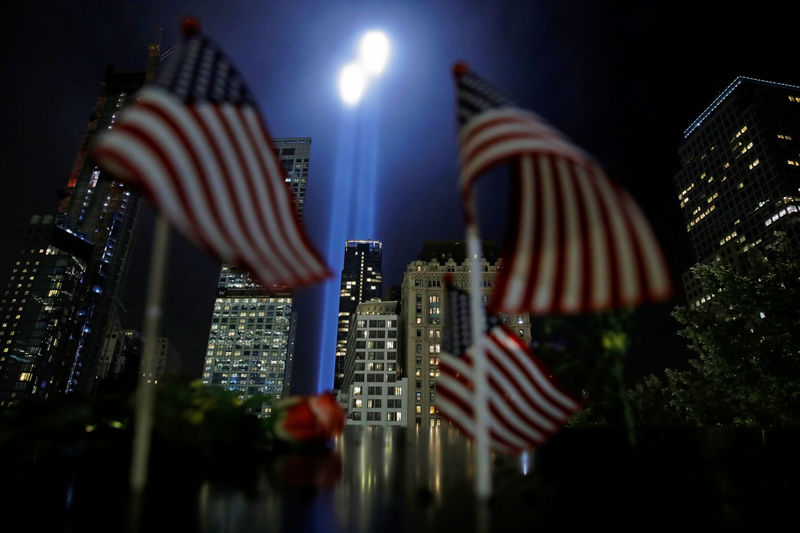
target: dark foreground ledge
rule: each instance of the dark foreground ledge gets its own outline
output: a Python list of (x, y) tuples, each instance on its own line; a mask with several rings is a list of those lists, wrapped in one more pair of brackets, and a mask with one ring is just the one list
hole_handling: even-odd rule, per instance
[[(622, 431), (610, 429), (564, 429), (533, 455), (526, 458), (495, 457), (493, 499), (480, 506), (472, 496), (471, 445), (448, 428), (418, 431), (348, 428), (331, 448), (280, 453), (255, 463), (248, 455), (220, 457), (213, 469), (194, 467), (176, 455), (157, 454), (152, 464), (150, 485), (141, 504), (137, 531), (263, 532), (444, 531), (535, 531), (610, 526), (618, 530), (659, 530), (668, 528), (763, 529), (793, 517), (799, 467), (800, 431), (792, 430), (643, 429), (638, 432), (636, 446), (631, 448)], [(127, 488), (127, 453), (98, 453), (69, 449), (55, 457), (46, 457), (31, 463), (5, 455), (0, 460), (2, 468), (2, 531), (131, 531), (133, 509)]]

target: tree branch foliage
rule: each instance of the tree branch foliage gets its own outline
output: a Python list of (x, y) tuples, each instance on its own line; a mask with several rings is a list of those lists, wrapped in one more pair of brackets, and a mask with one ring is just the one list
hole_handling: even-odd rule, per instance
[(658, 425), (680, 423), (697, 426), (728, 426), (779, 427), (800, 426), (800, 262), (800, 252), (785, 234), (776, 233), (774, 241), (762, 250), (754, 249), (744, 255), (745, 267), (719, 262), (694, 266), (691, 270), (710, 299), (696, 307), (678, 306), (672, 314), (682, 326), (678, 333), (685, 338), (697, 356), (689, 361), (691, 368), (687, 370), (667, 370), (663, 379), (651, 375), (629, 393), (640, 422)]

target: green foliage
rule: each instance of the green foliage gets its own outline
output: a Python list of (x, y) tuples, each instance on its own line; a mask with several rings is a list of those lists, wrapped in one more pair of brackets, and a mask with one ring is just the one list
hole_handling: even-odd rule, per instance
[[(218, 479), (226, 476), (232, 457), (238, 462), (256, 464), (278, 446), (272, 435), (269, 419), (259, 419), (253, 415), (253, 408), (269, 401), (269, 397), (258, 397), (244, 404), (237, 395), (218, 387), (196, 383), (168, 382), (158, 384), (152, 444), (151, 468), (167, 468), (197, 475), (209, 475)], [(133, 430), (134, 393), (117, 392), (90, 397), (62, 397), (44, 402), (25, 403), (0, 413), (0, 455), (19, 461), (34, 462), (72, 454), (101, 457), (124, 469), (129, 465)]]
[(685, 371), (669, 370), (659, 388), (652, 380), (638, 389), (643, 394), (648, 391), (654, 395), (648, 400), (640, 399), (640, 406), (662, 402), (668, 412), (665, 416), (677, 416), (689, 425), (708, 426), (794, 427), (800, 425), (800, 325), (800, 252), (785, 235), (776, 233), (776, 240), (762, 251), (753, 250), (744, 257), (750, 265), (744, 268), (722, 263), (694, 266), (693, 273), (711, 299), (697, 307), (677, 307), (672, 314), (683, 327), (678, 333), (688, 340), (690, 348), (697, 353), (697, 358), (690, 360), (691, 368)]
[(685, 419), (673, 404), (672, 390), (669, 386), (673, 370), (667, 369), (666, 376), (662, 378), (651, 374), (635, 385), (628, 393), (628, 397), (631, 403), (631, 407), (634, 413), (637, 426), (665, 427), (685, 425)]
[(632, 310), (622, 310), (572, 317), (551, 317), (538, 320), (540, 344), (535, 349), (550, 369), (564, 384), (567, 389), (584, 398), (584, 408), (571, 419), (570, 426), (607, 426), (624, 427), (631, 431), (633, 424), (632, 414), (626, 392), (626, 359), (632, 336)]

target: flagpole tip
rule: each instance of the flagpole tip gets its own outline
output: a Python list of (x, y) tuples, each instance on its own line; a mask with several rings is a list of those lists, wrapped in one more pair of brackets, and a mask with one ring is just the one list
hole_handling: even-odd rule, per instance
[(196, 18), (191, 16), (186, 16), (183, 20), (181, 24), (181, 28), (183, 36), (187, 38), (199, 33), (200, 29), (200, 23)]
[(452, 70), (454, 77), (458, 79), (465, 74), (469, 73), (469, 67), (464, 61), (460, 61), (455, 63)]

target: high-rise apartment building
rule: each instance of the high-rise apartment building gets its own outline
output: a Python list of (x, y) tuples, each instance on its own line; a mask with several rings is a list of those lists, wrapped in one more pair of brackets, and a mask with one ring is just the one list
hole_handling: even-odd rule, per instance
[(45, 399), (56, 392), (63, 393), (74, 347), (71, 337), (84, 290), (83, 281), (92, 252), (92, 243), (56, 225), (52, 215), (40, 216), (36, 215), (25, 229), (25, 236), (0, 301), (0, 407), (9, 406), (23, 400), (40, 398)]
[(293, 195), (299, 217), (302, 218), (304, 213), (304, 202), (308, 177), (311, 143), (311, 138), (287, 138), (273, 139), (273, 145), (282, 167), (287, 175), (286, 181)]
[[(738, 76), (684, 132), (684, 139), (678, 150), (682, 166), (675, 177), (678, 199), (696, 261), (703, 262), (717, 259), (735, 262), (740, 252), (769, 240), (774, 230), (781, 229), (796, 233), (800, 216), (800, 87)], [(689, 303), (696, 306), (707, 297), (689, 273), (685, 273), (684, 282)]]
[[(243, 399), (266, 393), (276, 399), (287, 393), (291, 380), (297, 315), (293, 310), (293, 297), (291, 292), (266, 295), (247, 273), (232, 265), (222, 264), (218, 287), (218, 294), (215, 301), (202, 379), (204, 383), (218, 385), (237, 392)], [(302, 217), (308, 174), (311, 138), (283, 138), (273, 140), (274, 149), (287, 175), (286, 181), (293, 194), (298, 215)]]
[(337, 323), (337, 344), (335, 358), (334, 381), (333, 386), (334, 390), (341, 390), (344, 373), (344, 365), (347, 348), (348, 338), (352, 317), (361, 302), (380, 301), (383, 289), (382, 280), (382, 243), (374, 240), (348, 240), (345, 244), (344, 263), (341, 276), (339, 309)]
[[(441, 425), (441, 420), (436, 404), (436, 384), (439, 373), (443, 321), (446, 305), (444, 294), (444, 276), (452, 275), (454, 287), (471, 291), (470, 262), (466, 254), (466, 243), (462, 241), (446, 241), (442, 242), (426, 242), (418, 259), (409, 264), (403, 277), (400, 323), (401, 346), (404, 352), (402, 359), (404, 367), (400, 374), (408, 379), (407, 419), (425, 427)], [(481, 288), (484, 303), (488, 301), (496, 276), (501, 265), (498, 246), (491, 242), (484, 242), (481, 263), (482, 275)], [(531, 342), (531, 327), (529, 314), (501, 315), (500, 320), (511, 328), (526, 344)]]
[(359, 303), (354, 314), (347, 344), (341, 395), (346, 398), (347, 424), (355, 425), (406, 426), (407, 379), (398, 377), (398, 360), (399, 346), (397, 301)]
[[(137, 384), (141, 370), (141, 359), (143, 344), (143, 339), (137, 330), (119, 328), (108, 334), (101, 354), (102, 368), (103, 372), (101, 386), (114, 387), (118, 384), (123, 383), (133, 387)], [(165, 337), (158, 337), (155, 344), (153, 371), (146, 378), (148, 383), (153, 382), (157, 383), (159, 379), (178, 376), (180, 372), (180, 356), (175, 346)]]
[[(100, 91), (67, 185), (60, 192), (61, 201), (58, 210), (57, 221), (58, 225), (92, 242), (94, 250), (86, 272), (86, 291), (75, 322), (75, 349), (67, 383), (67, 392), (93, 393), (100, 382), (103, 365), (100, 360), (103, 343), (114, 323), (119, 323), (120, 304), (129, 265), (137, 219), (139, 195), (126, 184), (107, 175), (96, 166), (89, 153), (97, 135), (113, 127), (121, 110), (134, 100), (137, 91), (145, 81), (147, 74), (143, 72), (118, 72), (109, 66), (100, 86)], [(154, 68), (157, 63), (157, 46), (151, 49), (151, 62)]]

